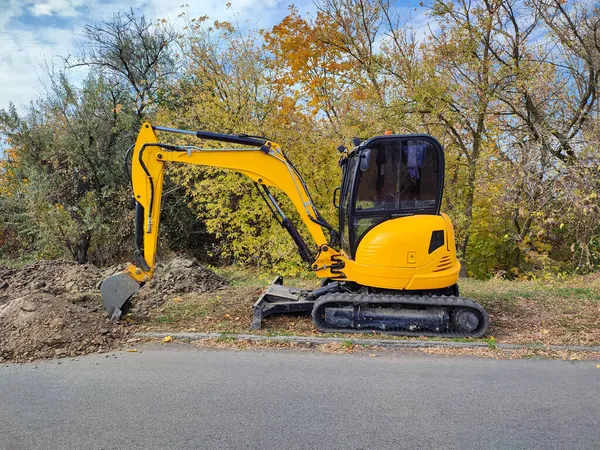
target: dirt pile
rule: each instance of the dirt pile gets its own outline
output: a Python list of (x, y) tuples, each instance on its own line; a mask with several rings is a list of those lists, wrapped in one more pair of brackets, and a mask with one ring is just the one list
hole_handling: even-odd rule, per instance
[[(132, 330), (128, 322), (111, 323), (103, 307), (98, 287), (100, 282), (116, 269), (103, 271), (92, 265), (79, 265), (70, 261), (39, 261), (20, 269), (0, 268), (0, 361), (24, 361), (40, 358), (59, 356), (75, 356), (81, 354), (107, 350), (121, 342)], [(152, 309), (160, 306), (171, 297), (184, 292), (205, 292), (215, 290), (226, 284), (226, 280), (202, 266), (196, 261), (183, 258), (175, 258), (168, 262), (157, 266), (154, 279), (148, 283), (133, 297), (131, 311), (143, 316), (149, 314)]]
[(108, 350), (121, 340), (130, 331), (123, 325), (110, 323), (98, 312), (90, 312), (81, 306), (71, 303), (66, 299), (42, 292), (34, 292), (15, 299), (0, 306), (0, 361), (11, 360), (21, 362), (41, 358), (60, 356), (76, 356), (82, 354)]
[[(89, 300), (90, 295), (96, 299), (100, 298), (97, 286), (101, 278), (101, 271), (93, 265), (88, 264), (80, 265), (72, 261), (57, 260), (53, 261), (40, 261), (26, 266), (21, 269), (14, 269), (0, 268), (0, 305), (9, 299), (35, 292), (40, 292), (58, 296), (65, 296), (74, 303)], [(96, 304), (97, 309), (102, 306), (100, 302)]]
[(159, 308), (169, 299), (185, 293), (202, 293), (214, 291), (228, 284), (227, 280), (203, 266), (195, 259), (189, 259), (181, 257), (176, 257), (167, 262), (157, 264), (153, 278), (148, 282), (132, 297), (129, 310), (137, 319), (141, 316), (146, 316), (155, 308)]
[(85, 353), (107, 350), (127, 334), (127, 328), (121, 324), (110, 324), (103, 313), (100, 294), (96, 287), (101, 278), (101, 271), (93, 265), (79, 265), (70, 261), (57, 260), (36, 262), (21, 269), (0, 268), (0, 360), (26, 361), (38, 358), (61, 356), (74, 356)]

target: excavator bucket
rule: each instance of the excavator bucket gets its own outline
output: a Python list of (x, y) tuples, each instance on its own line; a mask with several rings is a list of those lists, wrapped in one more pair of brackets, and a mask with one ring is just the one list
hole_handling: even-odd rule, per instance
[(100, 288), (104, 306), (110, 316), (111, 320), (115, 321), (119, 319), (124, 311), (124, 307), (131, 296), (139, 290), (140, 284), (126, 272), (121, 272), (106, 278), (101, 284)]

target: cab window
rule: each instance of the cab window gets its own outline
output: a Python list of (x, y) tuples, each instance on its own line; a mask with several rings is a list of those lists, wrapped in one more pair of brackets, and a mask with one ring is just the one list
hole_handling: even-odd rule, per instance
[(423, 140), (382, 139), (373, 143), (371, 147), (371, 158), (368, 170), (360, 173), (360, 179), (356, 199), (355, 208), (357, 215), (361, 212), (393, 212), (414, 211), (436, 209), (436, 198), (438, 190), (439, 176), (439, 157), (437, 151), (430, 142)]

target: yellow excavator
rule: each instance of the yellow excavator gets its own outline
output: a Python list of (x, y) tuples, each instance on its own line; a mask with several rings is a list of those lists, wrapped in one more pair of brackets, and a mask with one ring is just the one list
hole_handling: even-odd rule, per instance
[[(489, 324), (488, 313), (473, 300), (460, 297), (457, 284), (461, 264), (457, 259), (453, 226), (448, 216), (440, 212), (444, 179), (444, 153), (440, 143), (429, 135), (399, 135), (387, 134), (366, 140), (355, 138), (351, 151), (340, 145), (341, 185), (333, 192), (333, 203), (339, 211), (339, 224), (337, 229), (328, 223), (318, 211), (303, 179), (280, 146), (267, 138), (245, 135), (233, 135), (159, 127), (145, 122), (125, 158), (132, 185), (136, 214), (134, 262), (123, 271), (104, 280), (100, 286), (104, 305), (113, 320), (118, 320), (127, 309), (130, 299), (143, 284), (152, 278), (155, 267), (164, 167), (171, 163), (195, 164), (233, 170), (250, 177), (280, 223), (297, 245), (300, 256), (322, 282), (320, 287), (311, 291), (284, 286), (280, 276), (271, 284), (254, 305), (252, 329), (260, 328), (263, 318), (276, 313), (310, 312), (317, 329), (323, 332), (371, 332), (413, 336), (480, 337), (487, 331)], [(237, 145), (232, 148), (211, 148), (160, 143), (156, 133), (174, 133)], [(275, 186), (288, 196), (313, 240), (312, 244), (307, 243), (280, 207), (271, 191)]]

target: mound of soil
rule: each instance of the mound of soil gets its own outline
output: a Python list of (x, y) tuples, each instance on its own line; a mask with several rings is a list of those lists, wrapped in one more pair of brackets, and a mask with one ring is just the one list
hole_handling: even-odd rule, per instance
[(93, 265), (88, 264), (80, 265), (72, 261), (60, 260), (52, 261), (39, 261), (19, 269), (0, 268), (0, 302), (15, 293), (22, 293), (40, 290), (57, 295), (68, 293), (77, 293), (95, 290), (101, 276), (101, 271)]
[[(118, 269), (101, 270), (90, 264), (80, 265), (71, 261), (57, 260), (53, 261), (40, 261), (20, 269), (0, 268), (0, 361), (24, 361), (57, 356), (74, 356), (87, 353), (108, 350), (123, 341), (132, 329), (127, 322), (111, 323), (103, 307), (99, 287), (100, 281)], [(166, 263), (157, 266), (154, 279), (145, 285), (132, 299), (131, 311), (141, 315), (149, 314), (152, 309), (160, 306), (171, 297), (184, 292), (205, 292), (215, 290), (226, 284), (226, 280), (201, 265), (196, 261), (178, 257)]]
[(0, 307), (0, 361), (9, 360), (20, 362), (41, 358), (60, 356), (73, 356), (99, 351), (107, 351), (129, 333), (127, 327), (119, 324), (112, 324), (100, 313), (89, 312), (86, 308), (71, 303), (66, 299), (38, 291), (10, 301)]
[(227, 280), (201, 265), (196, 259), (188, 259), (181, 257), (176, 257), (165, 263), (158, 263), (156, 267), (154, 277), (148, 282), (132, 297), (129, 311), (134, 314), (148, 315), (152, 309), (162, 306), (168, 299), (184, 293), (202, 293), (214, 291), (228, 284)]

